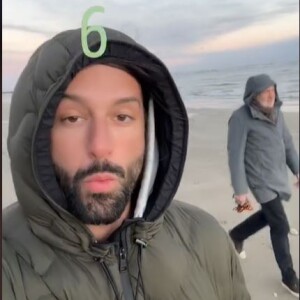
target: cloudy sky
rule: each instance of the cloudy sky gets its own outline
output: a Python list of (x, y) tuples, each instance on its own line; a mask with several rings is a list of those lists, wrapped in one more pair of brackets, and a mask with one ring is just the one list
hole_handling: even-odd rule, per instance
[(56, 34), (64, 30), (81, 27), (82, 16), (87, 9), (95, 5), (100, 5), (105, 8), (105, 13), (95, 13), (91, 18), (89, 24), (106, 26), (121, 30), (134, 38), (161, 58), (172, 71), (191, 69), (223, 68), (237, 65), (299, 60), (299, 0), (200, 0), (102, 0), (3, 0), (3, 44), (2, 48), (3, 58), (3, 90), (11, 90), (30, 56), (39, 45)]

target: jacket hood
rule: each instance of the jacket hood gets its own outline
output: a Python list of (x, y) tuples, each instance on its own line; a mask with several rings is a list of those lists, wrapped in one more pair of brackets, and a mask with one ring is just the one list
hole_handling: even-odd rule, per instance
[(245, 103), (245, 104), (249, 105), (256, 96), (263, 91), (271, 86), (275, 86), (276, 96), (276, 102), (279, 103), (279, 99), (277, 91), (277, 86), (276, 82), (271, 79), (269, 75), (265, 74), (260, 74), (255, 76), (249, 77), (246, 83), (244, 95), (243, 99)]
[[(149, 160), (159, 157), (159, 161), (154, 171), (150, 169), (148, 177), (156, 173), (155, 178), (149, 179), (153, 184), (148, 190), (147, 201), (144, 205), (143, 219), (148, 222), (159, 219), (169, 205), (178, 187), (183, 171), (186, 156), (188, 136), (188, 118), (183, 102), (172, 78), (164, 64), (154, 55), (123, 33), (105, 27), (107, 38), (107, 46), (104, 54), (99, 58), (89, 58), (82, 52), (81, 37), (81, 28), (62, 32), (46, 42), (35, 51), (19, 78), (12, 97), (9, 122), (8, 145), (8, 151), (10, 156), (12, 175), (18, 200), (25, 214), (30, 221), (40, 225), (59, 227), (57, 222), (61, 223), (60, 230), (77, 231), (82, 231), (83, 226), (66, 209), (66, 199), (56, 179), (50, 152), (50, 133), (56, 109), (68, 84), (80, 70), (91, 64), (107, 62), (128, 67), (130, 71), (140, 82), (142, 86), (145, 82), (153, 103), (153, 113), (155, 120), (151, 127), (155, 131), (152, 135), (152, 149), (149, 155)], [(99, 49), (100, 43), (99, 33), (92, 32), (88, 37), (88, 45), (91, 51)]]

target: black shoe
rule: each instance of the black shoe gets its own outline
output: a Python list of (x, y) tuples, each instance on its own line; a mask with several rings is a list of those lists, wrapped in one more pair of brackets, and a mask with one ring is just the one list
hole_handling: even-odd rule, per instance
[(287, 276), (282, 279), (282, 283), (283, 287), (284, 287), (293, 295), (298, 298), (299, 298), (299, 280), (296, 276), (295, 274), (290, 275), (292, 276)]
[(246, 253), (243, 248), (243, 243), (244, 245), (243, 241), (241, 241), (237, 240), (232, 237), (231, 231), (229, 231), (229, 235), (234, 245), (235, 249), (238, 254), (240, 258), (245, 259), (246, 257)]

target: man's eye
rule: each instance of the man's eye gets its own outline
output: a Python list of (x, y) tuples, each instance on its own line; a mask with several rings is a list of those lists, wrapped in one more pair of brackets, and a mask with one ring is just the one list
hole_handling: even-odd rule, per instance
[(83, 118), (81, 118), (78, 116), (71, 116), (63, 118), (62, 117), (62, 121), (65, 122), (70, 123), (74, 123), (78, 122)]
[(117, 116), (117, 120), (121, 122), (128, 122), (134, 119), (130, 116), (125, 114), (120, 114), (118, 115)]

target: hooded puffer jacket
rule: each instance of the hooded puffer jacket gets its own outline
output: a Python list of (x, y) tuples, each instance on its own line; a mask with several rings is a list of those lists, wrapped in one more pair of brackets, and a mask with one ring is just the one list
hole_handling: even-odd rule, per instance
[[(284, 117), (280, 108), (282, 104), (278, 96), (276, 83), (266, 74), (260, 74), (249, 78), (246, 84), (244, 96), (244, 105), (234, 111), (229, 121), (228, 138), (227, 144), (232, 186), (236, 195), (246, 194), (249, 188), (259, 203), (265, 203), (279, 197), (280, 199), (289, 200), (291, 196), (287, 166), (288, 166), (294, 175), (299, 174), (299, 161), (292, 137), (285, 123)], [(275, 87), (274, 122), (262, 112), (254, 107), (252, 103), (256, 96), (270, 86)]]
[[(188, 134), (188, 118), (182, 101), (173, 80), (163, 63), (144, 48), (122, 33), (106, 28), (107, 46), (105, 53), (96, 60), (83, 55), (80, 29), (63, 32), (40, 46), (30, 59), (19, 79), (12, 98), (9, 127), (8, 144), (12, 174), (18, 201), (3, 211), (3, 299), (10, 300), (72, 300), (114, 299), (121, 300), (145, 299), (154, 300), (250, 300), (237, 257), (226, 233), (211, 216), (196, 207), (173, 200), (182, 175), (186, 155)], [(65, 197), (56, 179), (50, 153), (50, 132), (55, 112), (64, 91), (74, 76), (83, 68), (93, 63), (106, 63), (125, 64), (141, 82), (147, 82), (154, 103), (155, 131), (159, 161), (153, 184), (147, 196), (147, 202), (142, 216), (126, 220), (108, 243), (96, 242), (87, 227), (67, 211)], [(91, 50), (99, 49), (100, 39), (98, 34), (90, 33), (88, 43)]]

